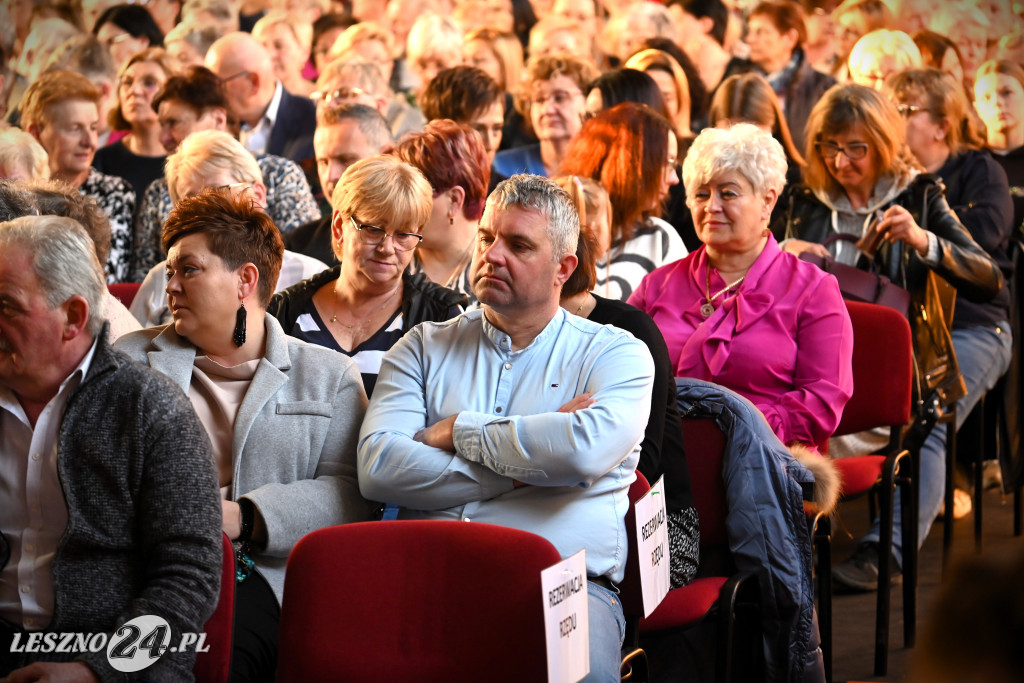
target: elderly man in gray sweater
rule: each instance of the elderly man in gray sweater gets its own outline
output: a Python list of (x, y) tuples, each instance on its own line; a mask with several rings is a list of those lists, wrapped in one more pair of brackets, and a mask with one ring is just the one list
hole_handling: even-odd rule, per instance
[(109, 348), (102, 309), (105, 282), (88, 235), (75, 220), (49, 216), (28, 216), (0, 224), (0, 676), (12, 680), (108, 681), (140, 676), (149, 681), (191, 681), (196, 649), (181, 646), (194, 641), (217, 602), (221, 562), (221, 510), (209, 441), (185, 394), (165, 377)]

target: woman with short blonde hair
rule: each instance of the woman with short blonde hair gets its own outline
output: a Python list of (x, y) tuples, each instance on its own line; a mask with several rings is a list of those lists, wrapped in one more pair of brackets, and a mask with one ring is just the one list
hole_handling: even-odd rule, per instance
[(355, 359), (360, 367), (367, 396), (372, 394), (383, 354), (413, 326), (424, 321), (444, 321), (459, 314), (466, 302), (465, 296), (429, 281), (423, 273), (411, 274), (408, 267), (423, 236), (422, 231), (430, 216), (434, 198), (431, 185), (418, 169), (388, 154), (360, 160), (345, 171), (335, 188), (332, 199), (332, 247), (340, 264), (274, 295), (268, 311), (279, 320), (286, 333), (313, 344), (329, 347)]

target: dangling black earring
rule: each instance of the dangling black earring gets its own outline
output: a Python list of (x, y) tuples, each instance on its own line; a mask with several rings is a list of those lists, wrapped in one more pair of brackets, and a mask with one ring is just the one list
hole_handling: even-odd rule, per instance
[(234, 328), (233, 339), (234, 344), (238, 347), (243, 346), (246, 340), (246, 311), (244, 306), (244, 302), (242, 302), (236, 314), (236, 323)]

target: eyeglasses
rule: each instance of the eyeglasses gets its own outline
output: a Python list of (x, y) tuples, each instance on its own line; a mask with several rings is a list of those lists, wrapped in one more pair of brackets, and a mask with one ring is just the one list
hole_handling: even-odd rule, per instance
[(251, 72), (247, 70), (243, 70), (221, 80), (222, 85), (226, 84), (232, 80), (245, 76), (251, 75)]
[(422, 240), (423, 236), (418, 233), (398, 232), (388, 233), (384, 228), (369, 224), (362, 224), (356, 221), (355, 217), (350, 215), (350, 220), (358, 232), (359, 237), (363, 243), (376, 247), (382, 245), (388, 236), (392, 237), (395, 250), (406, 251), (416, 248)]
[(830, 142), (815, 142), (814, 145), (820, 155), (826, 159), (835, 159), (841, 151), (851, 161), (859, 160), (865, 157), (869, 148), (868, 144), (860, 142), (851, 144), (845, 147), (840, 146)]
[(905, 104), (898, 104), (897, 109), (901, 115), (908, 118), (915, 113), (924, 109), (923, 107), (915, 105)]
[(531, 98), (530, 105), (543, 106), (550, 100), (557, 106), (560, 107), (566, 106), (578, 96), (583, 96), (582, 92), (578, 90), (572, 92), (561, 90), (557, 90), (547, 96), (541, 95), (536, 95)]
[(232, 195), (236, 193), (252, 187), (255, 181), (243, 181), (234, 183), (216, 186), (216, 189), (220, 191), (226, 191), (232, 194)]
[(322, 100), (325, 105), (330, 105), (333, 100), (337, 100), (346, 101), (357, 98), (367, 92), (359, 87), (351, 87), (343, 86), (331, 91), (315, 91), (310, 94), (310, 98), (316, 101)]

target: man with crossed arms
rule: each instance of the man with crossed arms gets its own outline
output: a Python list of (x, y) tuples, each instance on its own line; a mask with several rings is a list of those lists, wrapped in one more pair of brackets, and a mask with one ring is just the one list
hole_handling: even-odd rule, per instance
[(650, 405), (654, 363), (645, 345), (625, 332), (575, 316), (558, 307), (561, 286), (576, 267), (579, 218), (567, 193), (548, 179), (519, 174), (501, 183), (488, 199), (480, 224), (471, 279), (481, 307), (444, 323), (425, 323), (408, 332), (386, 355), (359, 438), (359, 481), (364, 497), (399, 505), (399, 519), (445, 519), (485, 522), (526, 530), (548, 538), (564, 558), (585, 547), (588, 577), (590, 647), (590, 681), (618, 681), (624, 618), (614, 585), (624, 577), (627, 547), (624, 518)]

